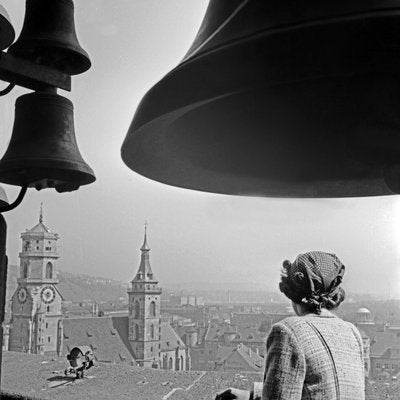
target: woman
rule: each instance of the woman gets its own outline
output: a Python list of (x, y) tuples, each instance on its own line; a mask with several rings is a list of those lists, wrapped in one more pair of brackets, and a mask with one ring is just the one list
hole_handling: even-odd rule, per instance
[(344, 291), (340, 286), (345, 268), (336, 255), (315, 251), (299, 255), (293, 263), (284, 261), (280, 285), (280, 289), (292, 302), (293, 308), (297, 316), (289, 317), (273, 325), (267, 339), (265, 362), (264, 380), (260, 390), (255, 390), (250, 392), (231, 388), (216, 396), (218, 400), (234, 399), (243, 400), (253, 399), (272, 400), (318, 399), (335, 400), (361, 400), (365, 398), (364, 389), (364, 368), (362, 342), (359, 332), (353, 324), (342, 320), (329, 311), (338, 307), (345, 297)]

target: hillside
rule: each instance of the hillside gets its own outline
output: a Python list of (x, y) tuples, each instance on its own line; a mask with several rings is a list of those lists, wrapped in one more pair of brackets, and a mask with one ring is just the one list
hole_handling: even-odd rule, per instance
[[(123, 282), (100, 277), (94, 277), (82, 274), (75, 274), (67, 272), (59, 271), (58, 276), (59, 282), (58, 287), (66, 302), (89, 302), (116, 301), (122, 298), (127, 300), (127, 284)], [(9, 309), (10, 303), (9, 301), (17, 288), (17, 278), (19, 275), (19, 267), (14, 265), (9, 265), (8, 269), (7, 286), (6, 299), (7, 297), (7, 309)]]

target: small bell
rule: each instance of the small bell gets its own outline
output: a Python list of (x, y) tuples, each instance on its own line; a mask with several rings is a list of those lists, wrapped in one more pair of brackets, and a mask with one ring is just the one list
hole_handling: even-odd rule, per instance
[(91, 64), (88, 54), (83, 50), (78, 41), (75, 29), (74, 16), (74, 5), (72, 0), (27, 0), (25, 16), (23, 27), (20, 35), (16, 42), (9, 48), (8, 52), (13, 55), (50, 67), (57, 69), (71, 75), (83, 73), (90, 68)]
[(76, 190), (81, 186), (94, 182), (95, 178), (93, 171), (84, 161), (79, 151), (75, 136), (73, 116), (73, 106), (71, 101), (57, 94), (49, 93), (34, 92), (19, 97), (16, 102), (14, 126), (9, 146), (4, 156), (0, 161), (0, 182), (13, 185), (34, 187), (38, 190), (45, 188), (54, 188), (60, 192)]

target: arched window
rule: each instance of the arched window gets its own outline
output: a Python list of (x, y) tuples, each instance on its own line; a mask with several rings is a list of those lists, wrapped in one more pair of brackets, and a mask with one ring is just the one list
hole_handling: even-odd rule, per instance
[(171, 370), (173, 369), (173, 361), (172, 357), (169, 358), (168, 369)]
[(140, 305), (138, 301), (135, 301), (135, 309), (134, 318), (136, 319), (140, 318)]
[(153, 300), (150, 304), (150, 315), (151, 317), (155, 317), (156, 315), (156, 305), (154, 301)]
[(51, 262), (48, 262), (46, 266), (45, 278), (48, 279), (52, 279), (53, 277), (53, 266)]
[(180, 370), (184, 371), (182, 370), (186, 369), (184, 367), (184, 360), (182, 354), (180, 357)]
[(168, 358), (166, 354), (163, 357), (163, 359), (162, 368), (166, 370), (168, 366)]
[(23, 265), (22, 278), (27, 278), (28, 276), (28, 264), (26, 261)]
[(155, 333), (155, 329), (153, 323), (150, 328), (150, 334), (152, 339), (154, 339)]
[(135, 330), (134, 328), (135, 332), (135, 339), (138, 340), (139, 338), (139, 325), (135, 325)]

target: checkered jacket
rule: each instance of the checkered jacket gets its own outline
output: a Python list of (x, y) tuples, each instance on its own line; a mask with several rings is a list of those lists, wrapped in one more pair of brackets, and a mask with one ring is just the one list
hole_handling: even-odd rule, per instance
[(328, 311), (323, 309), (321, 315), (311, 314), (299, 317), (289, 317), (274, 325), (267, 339), (267, 345), (266, 362), (262, 395), (262, 400), (361, 400), (365, 399), (364, 388), (364, 368), (362, 342), (361, 337), (357, 329), (353, 324), (344, 321)]

